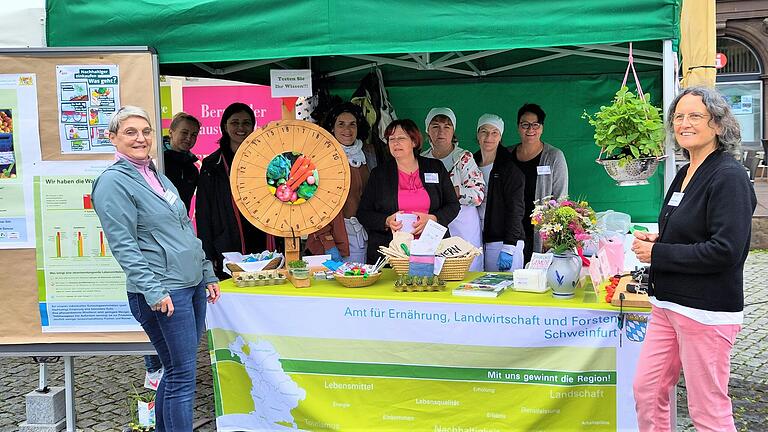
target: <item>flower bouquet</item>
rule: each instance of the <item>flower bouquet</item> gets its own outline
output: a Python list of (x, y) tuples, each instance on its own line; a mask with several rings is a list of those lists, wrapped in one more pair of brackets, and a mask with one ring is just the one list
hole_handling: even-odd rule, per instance
[(552, 290), (553, 297), (561, 299), (569, 299), (575, 297), (575, 288), (578, 281), (582, 265), (582, 259), (574, 253), (574, 250), (583, 246), (583, 242), (590, 239), (595, 231), (596, 221), (596, 214), (586, 201), (574, 201), (567, 199), (556, 200), (549, 197), (537, 202), (535, 208), (531, 216), (533, 225), (537, 227), (545, 250), (551, 249), (554, 253), (553, 260), (546, 272), (547, 284)]
[(545, 250), (552, 249), (554, 253), (562, 253), (574, 250), (578, 247), (583, 246), (584, 241), (591, 239), (596, 230), (596, 214), (586, 201), (575, 201), (567, 199), (554, 200), (549, 196), (540, 201), (537, 201), (531, 217), (532, 223), (537, 229)]

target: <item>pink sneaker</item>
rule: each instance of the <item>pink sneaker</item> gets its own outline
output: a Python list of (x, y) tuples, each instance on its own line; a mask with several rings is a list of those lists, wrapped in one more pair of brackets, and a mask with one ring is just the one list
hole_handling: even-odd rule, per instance
[(161, 369), (155, 372), (146, 372), (145, 376), (144, 387), (151, 390), (157, 391), (157, 389), (164, 372), (164, 369)]

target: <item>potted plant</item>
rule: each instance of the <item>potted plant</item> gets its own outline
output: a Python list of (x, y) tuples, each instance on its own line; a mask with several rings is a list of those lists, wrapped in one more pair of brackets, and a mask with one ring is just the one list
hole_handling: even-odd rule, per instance
[(305, 261), (301, 260), (295, 260), (288, 263), (289, 270), (293, 276), (298, 279), (309, 279), (309, 270)]
[(574, 201), (567, 199), (555, 200), (549, 197), (536, 202), (531, 221), (536, 227), (543, 244), (545, 250), (550, 249), (553, 253), (553, 260), (547, 272), (547, 284), (552, 290), (553, 297), (557, 298), (568, 299), (573, 297), (581, 269), (581, 258), (574, 252), (583, 245), (584, 241), (591, 239), (596, 227), (596, 214), (586, 201)]
[(634, 95), (626, 86), (622, 86), (610, 105), (601, 107), (593, 116), (584, 111), (582, 115), (595, 129), (594, 137), (596, 144), (601, 150), (597, 162), (603, 166), (608, 174), (622, 186), (631, 185), (648, 184), (647, 180), (655, 171), (664, 154), (664, 128), (661, 109), (650, 104), (650, 94)]
[(129, 413), (131, 420), (128, 427), (124, 430), (127, 432), (151, 432), (155, 430), (155, 416), (154, 405), (156, 393), (154, 391), (144, 392), (139, 392), (132, 384), (132, 393), (128, 395), (128, 402)]

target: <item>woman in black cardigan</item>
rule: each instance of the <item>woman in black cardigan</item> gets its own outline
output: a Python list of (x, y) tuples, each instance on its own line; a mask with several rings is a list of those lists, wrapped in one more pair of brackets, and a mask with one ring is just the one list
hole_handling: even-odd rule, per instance
[(525, 178), (522, 172), (517, 166), (508, 150), (501, 143), (505, 123), (499, 116), (492, 114), (485, 114), (478, 119), (477, 130), (477, 139), (480, 149), (473, 156), (486, 181), (486, 195), (479, 209), (483, 234), (485, 271), (513, 271), (523, 267), (524, 256), (525, 234), (522, 223), (525, 209), (524, 195)]
[(392, 239), (392, 232), (402, 230), (403, 222), (397, 220), (397, 213), (412, 213), (418, 217), (412, 228), (413, 234), (418, 237), (429, 220), (433, 220), (446, 227), (457, 215), (460, 207), (448, 173), (440, 161), (418, 156), (422, 141), (421, 133), (415, 123), (409, 119), (394, 120), (386, 129), (384, 134), (390, 151), (394, 159), (378, 166), (372, 172), (363, 194), (356, 216), (368, 233), (367, 259), (370, 264), (376, 261), (379, 247), (388, 245)]
[(650, 263), (649, 291), (652, 307), (651, 317), (638, 362), (634, 385), (638, 424), (641, 431), (669, 430), (669, 391), (677, 383), (681, 368), (685, 376), (689, 413), (698, 431), (735, 431), (731, 401), (728, 395), (731, 350), (743, 320), (743, 266), (748, 254), (751, 232), (751, 217), (756, 205), (754, 190), (743, 167), (732, 155), (740, 145), (739, 125), (728, 104), (716, 90), (694, 87), (683, 90), (670, 105), (667, 123), (668, 132), (690, 158), (690, 163), (682, 167), (670, 186), (660, 213), (658, 234), (636, 232), (632, 249), (641, 262)]

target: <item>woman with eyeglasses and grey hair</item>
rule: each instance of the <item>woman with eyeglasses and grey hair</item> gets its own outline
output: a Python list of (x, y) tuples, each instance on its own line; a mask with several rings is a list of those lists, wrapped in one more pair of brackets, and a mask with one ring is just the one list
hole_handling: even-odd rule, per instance
[(196, 380), (196, 355), (199, 342), (205, 329), (206, 302), (215, 303), (220, 295), (217, 279), (210, 261), (206, 259), (178, 191), (167, 177), (157, 171), (149, 155), (155, 136), (145, 109), (125, 105), (114, 114), (109, 125), (109, 138), (115, 147), (117, 161), (103, 172), (93, 184), (92, 201), (113, 255), (125, 272), (128, 301), (131, 312), (147, 334), (161, 361), (165, 371), (158, 387), (155, 405), (157, 431), (191, 431)]
[(512, 155), (512, 159), (525, 176), (525, 189), (524, 193), (525, 209), (523, 224), (526, 238), (525, 243), (525, 262), (530, 261), (533, 252), (542, 252), (542, 245), (540, 237), (534, 234), (534, 227), (531, 223), (531, 215), (534, 209), (534, 203), (546, 197), (565, 198), (568, 194), (568, 168), (563, 152), (557, 148), (542, 141), (542, 137), (546, 115), (542, 108), (536, 104), (526, 103), (518, 110), (517, 119), (517, 129), (521, 142), (509, 148)]
[(739, 124), (725, 99), (714, 89), (694, 87), (683, 90), (670, 105), (666, 126), (669, 139), (674, 141), (691, 160), (679, 170), (666, 195), (658, 220), (659, 233), (636, 232), (632, 249), (640, 261), (650, 264), (649, 291), (652, 311), (645, 339), (640, 354), (633, 388), (640, 431), (670, 431), (669, 392), (677, 383), (682, 369), (687, 389), (688, 410), (697, 431), (735, 431), (731, 400), (728, 394), (731, 349), (743, 321), (743, 267), (749, 251), (752, 215), (756, 206), (754, 189), (744, 168), (734, 157), (741, 143)]

